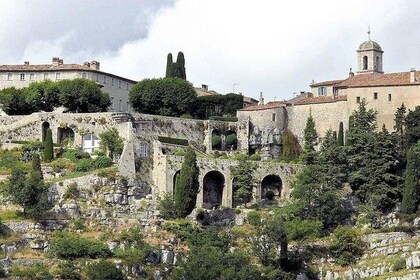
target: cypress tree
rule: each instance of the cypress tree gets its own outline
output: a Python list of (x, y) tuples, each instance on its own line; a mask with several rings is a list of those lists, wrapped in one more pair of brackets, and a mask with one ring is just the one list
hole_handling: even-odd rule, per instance
[(167, 57), (166, 72), (165, 77), (167, 78), (171, 77), (171, 69), (173, 61), (173, 58), (171, 53), (168, 53)]
[(406, 170), (404, 174), (404, 186), (402, 204), (402, 209), (404, 213), (408, 214), (412, 214), (416, 212), (418, 207), (419, 202), (420, 190), (420, 169), (417, 167), (420, 166), (420, 142), (410, 148), (407, 154), (407, 166)]
[(344, 129), (343, 122), (340, 122), (339, 126), (338, 137), (338, 138), (337, 142), (339, 146), (344, 146)]
[(41, 165), (41, 160), (39, 154), (35, 153), (33, 154), (32, 163), (32, 169), (40, 173), (41, 174), (41, 178), (43, 179)]
[(189, 146), (187, 148), (178, 179), (176, 180), (175, 193), (175, 212), (177, 217), (180, 218), (186, 217), (194, 209), (199, 188), (198, 174), (199, 172), (196, 162), (196, 156), (195, 152), (193, 148)]
[(53, 160), (54, 159), (53, 146), (52, 132), (50, 128), (48, 128), (46, 132), (46, 135), (44, 145), (44, 161), (48, 162)]
[(293, 160), (295, 159), (299, 156), (300, 152), (300, 146), (297, 138), (290, 130), (286, 129), (287, 130), (283, 133), (282, 140), (283, 144), (282, 153), (282, 157), (286, 160)]
[(305, 129), (304, 130), (304, 145), (302, 155), (303, 160), (305, 164), (312, 164), (315, 162), (316, 154), (315, 147), (318, 143), (317, 142), (318, 136), (317, 132), (315, 128), (315, 123), (313, 119), (312, 115), (311, 113), (307, 120)]
[(400, 135), (403, 135), (405, 122), (406, 107), (405, 106), (403, 102), (401, 106), (402, 107), (397, 108), (397, 110), (394, 116), (395, 116), (394, 121), (395, 119), (395, 123), (394, 128), (396, 132)]
[(185, 80), (186, 80), (186, 76), (185, 61), (184, 54), (181, 52), (179, 52), (177, 56), (177, 61), (176, 63), (178, 67), (180, 76), (178, 77)]

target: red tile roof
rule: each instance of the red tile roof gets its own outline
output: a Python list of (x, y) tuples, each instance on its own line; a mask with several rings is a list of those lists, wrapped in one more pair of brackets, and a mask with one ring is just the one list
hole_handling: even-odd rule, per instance
[(287, 104), (283, 101), (272, 101), (262, 105), (254, 105), (245, 107), (239, 110), (240, 111), (254, 111), (270, 109), (285, 107), (286, 105)]
[(347, 101), (347, 96), (343, 95), (341, 96), (337, 96), (334, 98), (331, 96), (325, 96), (313, 97), (309, 97), (301, 99), (294, 103), (294, 105), (303, 105), (312, 104), (327, 103), (331, 103), (343, 101)]
[(311, 84), (310, 87), (315, 87), (324, 86), (335, 85), (340, 83), (344, 81), (345, 80), (331, 80), (329, 81), (325, 81), (317, 83)]
[(401, 72), (399, 73), (394, 73), (382, 74), (378, 73), (368, 74), (360, 74), (350, 77), (337, 85), (335, 87), (342, 88), (362, 87), (385, 86), (397, 86), (416, 85), (420, 85), (420, 72), (416, 72), (416, 82), (412, 83), (410, 81), (410, 72)]

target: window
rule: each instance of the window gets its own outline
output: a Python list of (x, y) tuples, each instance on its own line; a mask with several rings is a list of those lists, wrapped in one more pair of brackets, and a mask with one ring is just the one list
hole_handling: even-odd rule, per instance
[(49, 78), (49, 74), (48, 73), (44, 73), (44, 80), (48, 80)]
[(34, 81), (35, 79), (35, 74), (34, 73), (30, 73), (30, 81)]
[(118, 81), (119, 88), (121, 88), (121, 86), (122, 82), (120, 81)]
[(326, 96), (327, 94), (327, 88), (325, 87), (319, 87), (318, 90), (318, 95), (321, 96)]
[(99, 82), (99, 74), (97, 74), (96, 77), (96, 82)]
[(391, 101), (392, 99), (392, 98), (391, 94), (388, 94), (388, 101)]
[(87, 134), (82, 137), (83, 143), (82, 141), (83, 149), (84, 151), (89, 153), (90, 154), (96, 150), (99, 149), (99, 140), (97, 136), (92, 134)]
[(276, 115), (274, 112), (272, 115), (272, 121), (276, 121)]
[(106, 81), (107, 79), (105, 75), (103, 77), (103, 83), (106, 84)]
[(12, 73), (8, 73), (7, 78), (8, 81), (12, 81), (13, 79), (13, 74)]
[(367, 70), (368, 68), (368, 58), (369, 57), (365, 56), (363, 58), (363, 70)]
[(111, 79), (112, 86), (114, 86), (114, 78)]
[(356, 97), (356, 103), (360, 103), (360, 97)]
[(20, 76), (20, 81), (25, 81), (25, 73), (21, 73)]
[(82, 79), (87, 79), (87, 73), (82, 73)]
[(127, 81), (126, 86), (127, 91), (129, 88), (129, 83)]
[(374, 92), (374, 96), (373, 96), (375, 100), (378, 99), (378, 93), (376, 92)]
[(61, 78), (61, 73), (56, 73), (56, 80), (60, 80)]
[(148, 157), (149, 151), (149, 145), (146, 143), (140, 143), (139, 148), (139, 153), (140, 157)]

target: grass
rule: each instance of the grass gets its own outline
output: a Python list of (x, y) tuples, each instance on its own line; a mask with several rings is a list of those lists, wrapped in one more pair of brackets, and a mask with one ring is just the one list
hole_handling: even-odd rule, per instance
[(65, 175), (61, 177), (49, 179), (47, 179), (44, 181), (55, 183), (53, 182), (58, 182), (63, 181), (67, 179), (72, 179), (81, 177), (95, 173), (96, 170), (92, 171), (84, 172), (72, 172)]
[(20, 215), (17, 210), (11, 210), (7, 209), (5, 210), (0, 210), (0, 218), (2, 222), (23, 221), (26, 220), (29, 220)]

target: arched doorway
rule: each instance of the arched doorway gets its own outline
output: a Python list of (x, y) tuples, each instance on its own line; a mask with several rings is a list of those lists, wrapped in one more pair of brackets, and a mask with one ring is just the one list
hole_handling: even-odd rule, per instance
[(173, 177), (173, 197), (175, 197), (175, 193), (176, 183), (179, 178), (180, 172), (180, 170), (176, 171)]
[(68, 144), (72, 142), (73, 142), (75, 135), (74, 131), (70, 128), (66, 127), (62, 128), (63, 127), (59, 127), (57, 130), (57, 143), (62, 144)]
[(369, 57), (365, 56), (363, 58), (363, 70), (368, 70), (368, 58)]
[(46, 138), (46, 132), (48, 128), (49, 130), (50, 126), (49, 122), (43, 122), (41, 126), (42, 126), (42, 135), (41, 139), (43, 143), (44, 142)]
[(212, 149), (215, 150), (221, 150), (222, 146), (222, 140), (221, 135), (219, 131), (219, 130), (216, 129), (212, 131), (212, 139), (211, 137)]
[(226, 146), (227, 148), (232, 150), (236, 150), (237, 146), (237, 135), (235, 131), (233, 131), (229, 130), (226, 135)]
[(265, 176), (261, 183), (261, 199), (273, 200), (276, 199), (280, 198), (282, 185), (282, 182), (280, 177), (276, 175), (270, 175), (272, 174)]
[(215, 171), (210, 171), (204, 176), (203, 181), (203, 208), (210, 209), (221, 207), (222, 203), (223, 193), (225, 183), (225, 179), (222, 173)]

